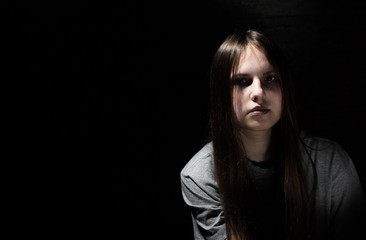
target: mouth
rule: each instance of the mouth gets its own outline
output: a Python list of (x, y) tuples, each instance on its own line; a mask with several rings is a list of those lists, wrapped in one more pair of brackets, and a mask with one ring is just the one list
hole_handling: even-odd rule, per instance
[(262, 115), (268, 113), (270, 110), (268, 108), (262, 107), (255, 107), (249, 111), (248, 114), (258, 115)]

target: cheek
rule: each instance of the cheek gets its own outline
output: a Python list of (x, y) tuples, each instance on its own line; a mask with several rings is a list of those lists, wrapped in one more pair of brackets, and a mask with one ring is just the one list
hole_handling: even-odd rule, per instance
[(233, 96), (233, 106), (235, 113), (237, 117), (238, 118), (239, 118), (243, 111), (243, 105), (245, 100), (244, 98), (245, 94), (241, 91), (234, 91)]
[(276, 108), (280, 115), (281, 115), (282, 111), (282, 94), (280, 90), (279, 91), (274, 93), (273, 98), (273, 103), (274, 103)]

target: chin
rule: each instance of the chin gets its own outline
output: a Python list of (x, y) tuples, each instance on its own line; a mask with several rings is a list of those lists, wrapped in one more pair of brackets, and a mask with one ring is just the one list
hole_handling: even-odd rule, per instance
[(257, 131), (266, 131), (271, 130), (274, 125), (275, 124), (271, 124), (267, 123), (268, 124), (255, 124), (247, 125), (244, 127), (246, 130)]
[(263, 131), (261, 132), (265, 131), (268, 131), (272, 129), (273, 128), (253, 128), (252, 131), (259, 131), (257, 132)]

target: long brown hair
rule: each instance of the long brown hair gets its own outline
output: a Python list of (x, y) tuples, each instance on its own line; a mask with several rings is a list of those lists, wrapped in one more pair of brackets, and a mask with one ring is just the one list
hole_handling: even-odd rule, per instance
[(218, 185), (223, 206), (227, 235), (233, 234), (242, 239), (252, 239), (248, 230), (246, 219), (248, 196), (249, 184), (247, 161), (245, 153), (233, 108), (232, 96), (233, 92), (232, 78), (239, 64), (240, 57), (250, 43), (263, 52), (280, 77), (280, 85), (282, 92), (282, 117), (273, 128), (271, 147), (277, 155), (280, 172), (279, 188), (283, 201), (283, 216), (284, 220), (283, 233), (286, 239), (300, 239), (306, 237), (309, 226), (310, 212), (309, 199), (306, 182), (306, 177), (303, 169), (300, 148), (300, 140), (298, 126), (295, 115), (295, 107), (293, 93), (291, 89), (289, 76), (283, 56), (279, 48), (270, 39), (260, 32), (255, 30), (238, 31), (228, 36), (218, 49), (213, 59), (211, 71), (210, 137), (213, 143), (215, 168), (215, 174)]

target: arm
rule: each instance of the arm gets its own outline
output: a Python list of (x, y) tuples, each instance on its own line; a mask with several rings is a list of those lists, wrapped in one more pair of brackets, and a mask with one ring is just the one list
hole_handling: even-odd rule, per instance
[(356, 169), (350, 158), (342, 148), (339, 145), (333, 156), (332, 167), (332, 172), (331, 176), (332, 180), (331, 189), (331, 224), (330, 222), (332, 239), (366, 239), (365, 231), (366, 231), (365, 205), (366, 206), (365, 198)]
[(226, 238), (226, 231), (221, 203), (216, 183), (211, 173), (209, 166), (200, 164), (205, 163), (204, 159), (199, 161), (200, 166), (190, 166), (182, 170), (181, 175), (181, 186), (183, 198), (185, 202), (189, 207), (191, 211), (194, 233), (195, 239), (222, 240)]

